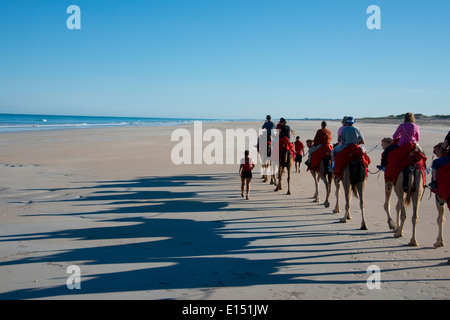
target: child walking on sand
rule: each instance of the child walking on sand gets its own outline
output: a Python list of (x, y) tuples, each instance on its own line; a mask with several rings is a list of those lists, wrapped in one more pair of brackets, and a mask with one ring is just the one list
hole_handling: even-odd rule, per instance
[(241, 197), (244, 197), (244, 191), (246, 185), (246, 199), (249, 200), (250, 185), (252, 177), (252, 170), (253, 170), (255, 166), (252, 159), (249, 156), (249, 151), (245, 149), (245, 158), (241, 159), (241, 163), (239, 171), (239, 173), (241, 177)]

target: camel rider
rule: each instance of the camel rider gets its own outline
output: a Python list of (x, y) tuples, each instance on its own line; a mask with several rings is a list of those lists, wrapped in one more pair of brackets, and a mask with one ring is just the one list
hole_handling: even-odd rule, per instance
[(285, 136), (290, 140), (291, 130), (289, 125), (287, 125), (287, 121), (283, 118), (280, 118), (280, 120), (279, 125), (280, 123), (279, 131), (280, 129), (279, 136), (280, 141), (282, 137)]
[(271, 117), (272, 116), (268, 115), (266, 116), (266, 120), (262, 127), (262, 129), (266, 129), (267, 131), (267, 141), (270, 141), (271, 139), (271, 134), (272, 134), (271, 130), (274, 129), (275, 129), (275, 124), (271, 121)]
[(290, 142), (291, 130), (290, 126), (285, 123), (287, 123), (285, 119), (281, 117), (279, 124), (279, 152), (286, 151), (290, 151), (292, 155), (293, 158), (295, 153), (295, 152), (293, 143)]
[(401, 146), (407, 143), (411, 142), (415, 144), (419, 143), (420, 137), (420, 131), (419, 127), (415, 123), (415, 117), (413, 113), (406, 113), (404, 116), (404, 123), (399, 125), (397, 129), (393, 135), (393, 139), (399, 139), (398, 143), (394, 143), (387, 147), (384, 151), (382, 157), (381, 165), (379, 165), (376, 167), (384, 172), (389, 161), (387, 161), (389, 153), (393, 150), (397, 149)]
[(449, 131), (445, 138), (444, 142), (438, 145), (439, 147), (438, 152), (434, 152), (438, 158), (433, 161), (432, 166), (432, 180), (430, 184), (428, 186), (433, 189), (437, 189), (438, 187), (436, 179), (437, 177), (437, 173), (439, 169), (440, 168), (450, 163), (450, 131)]
[[(335, 154), (341, 151), (346, 147), (351, 144), (356, 144), (360, 145), (365, 143), (364, 138), (362, 134), (358, 128), (354, 126), (355, 121), (353, 117), (349, 116), (346, 121), (346, 125), (342, 131), (341, 137), (342, 145), (337, 146), (332, 153), (332, 164), (329, 169), (330, 171), (334, 170), (334, 158)], [(363, 149), (364, 153), (366, 151)]]
[(338, 145), (343, 145), (341, 135), (342, 137), (342, 133), (343, 129), (347, 126), (347, 118), (349, 117), (345, 116), (344, 116), (341, 122), (342, 124), (342, 125), (338, 130), (337, 135), (338, 133)]
[(312, 153), (318, 149), (323, 145), (328, 145), (331, 143), (332, 139), (332, 134), (330, 130), (326, 128), (327, 124), (326, 121), (322, 121), (321, 125), (321, 129), (317, 130), (314, 140), (313, 145), (314, 146), (309, 149), (308, 161), (304, 163), (309, 167), (311, 163), (311, 157)]

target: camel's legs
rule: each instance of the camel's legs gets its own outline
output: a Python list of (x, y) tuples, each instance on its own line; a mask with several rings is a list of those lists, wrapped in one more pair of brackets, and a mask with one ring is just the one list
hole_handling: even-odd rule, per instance
[(412, 233), (412, 237), (409, 243), (410, 246), (417, 246), (419, 245), (416, 238), (416, 232), (417, 226), (419, 219), (419, 210), (420, 202), (423, 192), (423, 184), (424, 186), (422, 175), (420, 171), (414, 170), (414, 190), (415, 190), (412, 195), (413, 207), (412, 225), (413, 225)]
[(391, 230), (395, 230), (398, 226), (398, 220), (396, 226), (390, 215), (390, 202), (393, 186), (391, 182), (387, 182), (385, 185), (385, 199), (384, 208), (387, 214), (387, 216), (388, 220), (387, 220), (389, 227)]
[(292, 163), (291, 161), (289, 165), (288, 163), (287, 172), (287, 180), (288, 188), (287, 195), (291, 195), (290, 187), (291, 171), (292, 167)]
[(412, 237), (408, 245), (411, 246), (418, 246), (418, 243), (416, 237), (416, 227), (418, 223), (419, 218), (418, 213), (420, 198), (421, 193), (417, 192), (413, 194), (413, 210), (412, 223), (413, 227), (412, 232)]
[(396, 225), (397, 225), (395, 229), (394, 228), (394, 232), (397, 232), (399, 230), (401, 222), (400, 222), (402, 206), (402, 202), (401, 199), (398, 199), (395, 209), (396, 209)]
[(346, 203), (345, 208), (345, 212), (344, 217), (339, 221), (346, 224), (347, 220), (351, 220), (350, 210), (350, 205), (352, 194), (350, 183), (345, 183), (344, 181), (344, 191)]
[(282, 180), (284, 169), (285, 168), (286, 168), (288, 172), (287, 174), (288, 190), (287, 194), (290, 194), (290, 176), (292, 165), (292, 161), (291, 156), (289, 151), (284, 151), (284, 154), (280, 158), (280, 162), (278, 166), (279, 170), (278, 171), (278, 180), (279, 178), (278, 184), (275, 190), (275, 192), (281, 190), (282, 190)]
[(444, 215), (445, 211), (445, 205), (444, 201), (436, 196), (436, 205), (438, 212), (437, 224), (438, 226), (438, 234), (437, 241), (434, 245), (434, 247), (439, 247), (444, 246), (443, 232), (443, 228), (445, 221)]
[(394, 235), (396, 238), (404, 236), (403, 235), (403, 229), (406, 218), (407, 217), (406, 212), (405, 194), (403, 192), (401, 184), (400, 183), (400, 188), (395, 188), (395, 191), (397, 195), (398, 199), (397, 206), (396, 204), (397, 214), (397, 224), (398, 226), (396, 230), (396, 234)]
[[(407, 217), (406, 209), (407, 203), (406, 199), (410, 197), (413, 203), (412, 228), (412, 236), (410, 241), (408, 245), (413, 246), (419, 246), (416, 237), (416, 229), (418, 222), (419, 218), (418, 213), (420, 201), (423, 191), (423, 182), (422, 175), (419, 171), (415, 171), (415, 177), (409, 177), (410, 181), (415, 181), (414, 192), (410, 190), (406, 193), (403, 189), (403, 178), (401, 174), (398, 179), (394, 190), (398, 198), (397, 207), (396, 205), (397, 213), (397, 226), (395, 237), (402, 237), (404, 225)], [(408, 194), (408, 192), (413, 192), (410, 196)], [(400, 212), (400, 223), (398, 216)]]
[(263, 177), (263, 182), (267, 182), (268, 180), (268, 173), (269, 165), (266, 161), (266, 163), (262, 164), (263, 172), (262, 179)]
[(361, 230), (368, 230), (367, 225), (365, 219), (365, 215), (364, 211), (365, 207), (364, 200), (364, 194), (365, 182), (363, 182), (358, 185), (358, 190), (360, 201), (360, 206), (362, 217)]
[(276, 181), (277, 169), (273, 161), (272, 160), (269, 164), (269, 174), (271, 175), (270, 184), (272, 185), (276, 185), (277, 183)]
[(274, 174), (271, 175), (271, 180), (270, 184), (272, 185), (276, 185), (276, 175)]
[(315, 183), (315, 187), (314, 202), (319, 202), (319, 183), (320, 179), (319, 175), (315, 172), (311, 170), (311, 173), (313, 177)]
[(324, 203), (325, 208), (328, 208), (330, 205), (329, 201), (329, 197), (331, 192), (331, 181), (328, 181), (327, 176), (325, 175), (321, 177), (325, 185), (326, 191), (326, 199)]
[(335, 193), (336, 197), (336, 206), (334, 210), (333, 209), (333, 213), (339, 213), (340, 211), (339, 201), (340, 191), (340, 181), (337, 179), (335, 179), (335, 183), (336, 191)]
[(283, 173), (283, 167), (281, 166), (279, 166), (278, 179), (279, 179), (278, 184), (274, 191), (276, 192), (280, 190), (282, 190), (282, 185), (281, 185)]

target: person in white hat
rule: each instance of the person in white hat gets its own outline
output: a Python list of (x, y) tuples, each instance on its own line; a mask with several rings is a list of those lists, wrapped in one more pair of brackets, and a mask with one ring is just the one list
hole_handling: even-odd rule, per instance
[[(334, 158), (335, 154), (343, 150), (347, 146), (351, 144), (356, 144), (360, 145), (365, 143), (364, 138), (361, 132), (358, 128), (354, 126), (355, 121), (353, 117), (349, 116), (346, 121), (346, 125), (342, 131), (341, 138), (342, 145), (337, 146), (332, 153), (332, 164), (329, 169), (331, 172), (334, 168)], [(365, 150), (362, 146), (363, 151), (365, 152)]]

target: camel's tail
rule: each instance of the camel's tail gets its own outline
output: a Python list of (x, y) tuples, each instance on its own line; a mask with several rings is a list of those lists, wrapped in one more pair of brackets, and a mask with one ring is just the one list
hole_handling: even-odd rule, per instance
[(354, 161), (349, 164), (350, 168), (350, 179), (351, 187), (353, 194), (357, 199), (358, 197), (357, 188), (358, 184), (362, 182), (363, 180), (362, 170), (364, 170), (363, 165), (358, 161)]
[(406, 193), (405, 205), (408, 206), (411, 202), (412, 196), (414, 192), (415, 192), (417, 187), (416, 184), (420, 181), (416, 181), (416, 176), (417, 168), (413, 167), (411, 167), (403, 169), (403, 188)]
[(357, 186), (352, 184), (351, 186), (353, 194), (355, 198), (358, 198), (357, 187)]
[(292, 159), (292, 155), (290, 151), (288, 150), (287, 150), (283, 152), (282, 157), (283, 163), (282, 161), (283, 166), (289, 167), (291, 165)]

